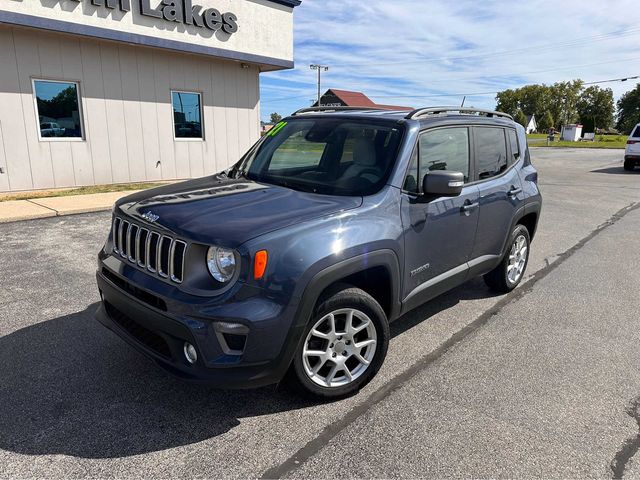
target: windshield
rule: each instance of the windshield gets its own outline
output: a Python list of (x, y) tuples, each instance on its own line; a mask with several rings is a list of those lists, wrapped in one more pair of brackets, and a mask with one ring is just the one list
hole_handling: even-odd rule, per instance
[(260, 182), (277, 185), (298, 190), (330, 195), (357, 196), (370, 195), (379, 191), (386, 182), (393, 166), (401, 140), (403, 129), (396, 122), (337, 118), (292, 119), (278, 123), (230, 173)]

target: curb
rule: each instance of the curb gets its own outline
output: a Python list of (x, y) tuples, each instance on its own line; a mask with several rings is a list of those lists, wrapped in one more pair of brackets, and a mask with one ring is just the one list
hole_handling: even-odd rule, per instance
[(111, 210), (112, 206), (118, 199), (138, 192), (139, 190), (124, 191), (61, 197), (50, 197), (26, 200), (16, 200), (0, 202), (0, 224), (55, 217), (107, 211)]

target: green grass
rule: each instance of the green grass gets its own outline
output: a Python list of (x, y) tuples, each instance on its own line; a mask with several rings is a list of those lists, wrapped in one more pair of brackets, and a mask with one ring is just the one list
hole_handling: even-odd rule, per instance
[(29, 192), (6, 194), (0, 195), (0, 202), (15, 200), (25, 200), (32, 199), (81, 195), (137, 190), (143, 190), (163, 185), (169, 182), (148, 182), (146, 183), (135, 183), (91, 186), (57, 190), (52, 190)]
[(556, 141), (547, 145), (547, 134), (529, 134), (527, 136), (530, 146), (535, 147), (575, 148), (618, 149), (624, 149), (626, 146), (627, 136), (617, 135), (598, 135), (595, 137), (595, 141), (581, 141), (577, 142), (563, 141), (559, 141), (559, 134), (556, 135)]

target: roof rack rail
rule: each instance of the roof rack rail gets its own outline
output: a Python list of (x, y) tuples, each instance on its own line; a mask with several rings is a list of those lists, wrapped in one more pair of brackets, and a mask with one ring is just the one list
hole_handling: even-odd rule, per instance
[(417, 109), (408, 114), (405, 118), (408, 119), (413, 119), (422, 118), (431, 115), (437, 115), (450, 113), (469, 114), (475, 114), (484, 115), (488, 117), (500, 117), (512, 120), (514, 119), (511, 115), (501, 112), (470, 107), (448, 106), (444, 106), (440, 107), (434, 107)]
[(355, 111), (379, 111), (383, 109), (372, 107), (364, 107), (342, 106), (321, 106), (319, 107), (311, 107), (303, 108), (295, 112), (292, 116), (308, 113), (312, 113), (317, 112), (317, 113), (326, 112)]

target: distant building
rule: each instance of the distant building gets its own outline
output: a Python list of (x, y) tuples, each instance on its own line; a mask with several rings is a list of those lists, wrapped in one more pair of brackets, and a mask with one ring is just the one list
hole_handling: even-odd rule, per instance
[(535, 115), (527, 115), (526, 117), (527, 121), (525, 129), (527, 134), (533, 133), (537, 132), (537, 124), (536, 120)]
[(0, 192), (202, 177), (225, 169), (236, 162), (260, 136), (260, 73), (293, 68), (293, 11), (302, 0), (24, 0), (0, 0)]
[(583, 126), (579, 124), (569, 124), (562, 126), (561, 136), (561, 140), (566, 141), (570, 141), (575, 142), (580, 140), (582, 136), (582, 132)]
[[(389, 105), (378, 104), (374, 102), (368, 97), (364, 93), (351, 91), (333, 89), (329, 89), (321, 98), (321, 102), (322, 106), (342, 107), (358, 107), (377, 108), (387, 110), (397, 110), (410, 111), (414, 109), (412, 107)], [(317, 102), (312, 106), (318, 106)]]

